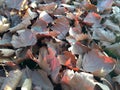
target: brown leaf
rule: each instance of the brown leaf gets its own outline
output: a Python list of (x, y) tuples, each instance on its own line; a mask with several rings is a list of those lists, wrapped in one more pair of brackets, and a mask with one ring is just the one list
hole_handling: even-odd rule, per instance
[(109, 87), (101, 83), (96, 82), (93, 77), (93, 75), (88, 73), (82, 72), (79, 73), (77, 72), (74, 73), (72, 70), (66, 70), (62, 79), (61, 82), (66, 84), (73, 90), (94, 90), (95, 85), (97, 84), (104, 90), (111, 90), (108, 88)]
[(21, 10), (25, 9), (26, 4), (27, 6), (28, 1), (26, 0), (13, 0), (9, 1), (11, 0), (6, 0), (5, 3), (6, 3), (8, 8), (17, 9), (17, 10)]
[(17, 31), (17, 32), (19, 36), (15, 35), (13, 35), (12, 40), (11, 42), (14, 48), (24, 47), (34, 45), (36, 45), (34, 44), (38, 41), (37, 40), (34, 34), (29, 30), (19, 30), (21, 31)]
[(99, 24), (102, 18), (99, 14), (93, 12), (89, 12), (91, 13), (88, 13), (86, 17), (85, 17), (83, 22), (84, 22), (89, 25), (94, 25), (95, 23), (95, 25)]
[(93, 73), (95, 76), (105, 76), (112, 71), (115, 67), (116, 62), (113, 58), (106, 56), (102, 53), (100, 51), (96, 50), (92, 49), (94, 50), (92, 50), (85, 54), (82, 62), (82, 66), (85, 71)]
[(97, 0), (97, 7), (100, 12), (103, 12), (105, 10), (111, 9), (113, 2), (113, 0)]

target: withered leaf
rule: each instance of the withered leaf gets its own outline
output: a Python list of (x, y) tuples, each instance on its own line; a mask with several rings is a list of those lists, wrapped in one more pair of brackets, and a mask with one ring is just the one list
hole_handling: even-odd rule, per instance
[(105, 76), (111, 72), (115, 67), (116, 62), (115, 61), (115, 60), (110, 57), (106, 56), (98, 50), (94, 49), (85, 54), (82, 62), (82, 66), (85, 71), (93, 73), (95, 76)]
[(26, 47), (27, 46), (35, 45), (37, 41), (36, 37), (32, 32), (31, 30), (19, 30), (21, 31), (17, 31), (18, 35), (17, 37), (17, 35), (13, 35), (12, 37), (12, 41), (11, 42), (14, 48)]

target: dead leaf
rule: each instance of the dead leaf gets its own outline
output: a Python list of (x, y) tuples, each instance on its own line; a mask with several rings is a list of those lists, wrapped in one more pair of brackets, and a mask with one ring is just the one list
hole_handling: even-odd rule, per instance
[(69, 49), (69, 51), (70, 51), (74, 54), (79, 54), (77, 55), (82, 54), (83, 54), (89, 51), (90, 49), (90, 48), (84, 45), (79, 42), (76, 42), (76, 43), (72, 45)]
[(47, 24), (53, 21), (52, 17), (46, 12), (44, 11), (43, 10), (40, 14), (39, 19), (40, 19), (46, 22)]
[(62, 79), (61, 82), (66, 84), (70, 86), (69, 87), (73, 90), (94, 90), (95, 85), (97, 85), (98, 84), (101, 88), (102, 86), (103, 90), (111, 90), (108, 88), (109, 87), (101, 83), (96, 82), (93, 77), (93, 75), (88, 73), (82, 72), (79, 73), (77, 72), (74, 73), (72, 70), (66, 70)]
[(11, 46), (11, 42), (10, 44), (12, 38), (12, 34), (10, 33), (5, 33), (0, 41), (0, 46)]
[(112, 71), (115, 67), (116, 62), (115, 61), (113, 58), (106, 56), (98, 50), (93, 50), (95, 49), (92, 50), (85, 54), (82, 62), (82, 66), (85, 71), (93, 73), (95, 76), (105, 76)]
[(20, 10), (24, 10), (26, 7), (28, 3), (28, 1), (26, 0), (13, 0), (9, 1), (11, 0), (6, 0), (5, 2), (8, 8), (10, 8)]
[(31, 23), (30, 19), (26, 19), (22, 21), (22, 22), (11, 28), (9, 28), (10, 32), (14, 32), (18, 31), (22, 29), (27, 29), (28, 25), (32, 24)]
[(84, 22), (89, 25), (95, 25), (99, 24), (102, 18), (99, 14), (93, 12), (89, 12), (91, 13), (88, 13), (86, 17), (84, 18), (83, 22)]
[(114, 32), (120, 32), (120, 27), (116, 24), (111, 21), (112, 20), (107, 19), (103, 25), (106, 26), (106, 27)]
[(62, 33), (63, 32), (65, 31), (68, 32), (70, 27), (69, 24), (68, 20), (66, 19), (68, 18), (62, 17), (59, 18), (55, 20), (54, 21), (54, 25), (50, 28), (53, 30), (55, 30)]
[(17, 31), (18, 35), (17, 37), (17, 35), (13, 35), (12, 40), (11, 42), (14, 48), (24, 47), (34, 45), (36, 44), (37, 40), (34, 34), (29, 30), (19, 30), (21, 31)]
[(49, 79), (48, 78), (47, 73), (41, 70), (37, 71), (32, 71), (31, 74), (32, 81), (33, 85), (41, 87), (43, 90), (53, 90), (53, 86)]
[(22, 76), (22, 72), (19, 70), (12, 70), (14, 71), (10, 71), (8, 77), (6, 77), (2, 86), (1, 85), (1, 90), (15, 90)]
[(109, 42), (115, 42), (116, 37), (113, 32), (106, 30), (106, 31), (102, 28), (93, 28), (94, 32), (93, 30), (93, 34), (92, 38), (98, 40)]
[(120, 86), (120, 75), (117, 76), (112, 78), (113, 81), (118, 83)]
[(97, 0), (97, 7), (100, 12), (103, 12), (105, 10), (111, 9), (112, 5), (114, 1), (112, 0)]
[(7, 31), (10, 25), (10, 24), (7, 19), (8, 18), (4, 18), (6, 17), (0, 15), (0, 25), (1, 29), (0, 27), (0, 33)]
[(0, 51), (0, 57), (10, 57), (16, 52), (12, 49), (1, 48)]

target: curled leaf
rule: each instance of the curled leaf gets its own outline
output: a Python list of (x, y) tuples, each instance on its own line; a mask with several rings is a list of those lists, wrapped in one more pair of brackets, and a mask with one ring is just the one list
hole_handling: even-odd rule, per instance
[(82, 66), (85, 71), (93, 73), (95, 76), (105, 76), (109, 73), (114, 69), (116, 63), (115, 60), (109, 57), (104, 55), (104, 54), (97, 50), (93, 50), (95, 49), (92, 50), (85, 54), (82, 62)]
[(93, 75), (88, 73), (82, 72), (79, 73), (77, 72), (74, 73), (72, 70), (66, 70), (62, 79), (61, 82), (67, 84), (71, 89), (72, 90), (94, 90), (95, 85), (97, 85), (98, 84), (101, 88), (102, 86), (103, 90), (111, 90), (108, 88), (109, 87), (101, 83), (96, 82), (93, 77)]

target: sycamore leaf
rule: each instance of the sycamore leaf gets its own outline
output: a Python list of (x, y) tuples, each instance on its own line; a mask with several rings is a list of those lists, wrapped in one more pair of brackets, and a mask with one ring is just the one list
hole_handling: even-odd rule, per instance
[(17, 31), (18, 35), (17, 37), (17, 35), (13, 35), (12, 40), (11, 42), (14, 48), (24, 47), (34, 45), (36, 44), (37, 40), (34, 34), (29, 30), (19, 30), (21, 31)]
[(104, 55), (104, 54), (99, 51), (95, 49), (92, 50), (85, 54), (82, 62), (82, 66), (85, 71), (93, 73), (95, 76), (105, 76), (109, 73), (114, 69), (116, 63), (115, 60), (109, 57)]
[(97, 85), (98, 84), (101, 88), (102, 86), (103, 90), (111, 90), (108, 88), (109, 87), (101, 83), (96, 82), (93, 77), (93, 75), (88, 73), (82, 72), (78, 73), (78, 72), (73, 73), (75, 72), (71, 70), (66, 70), (63, 77), (62, 78), (61, 82), (66, 84), (73, 90), (94, 90), (95, 85)]

